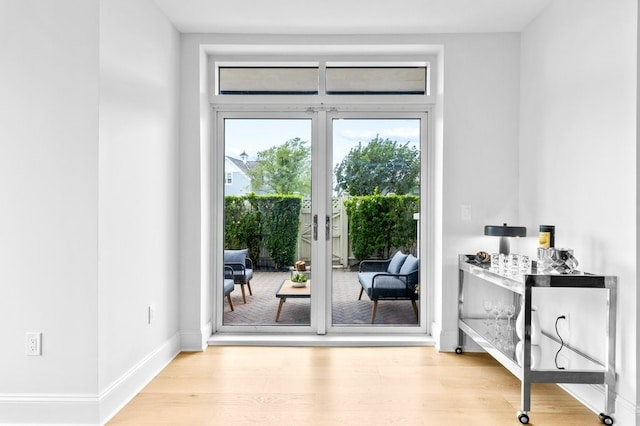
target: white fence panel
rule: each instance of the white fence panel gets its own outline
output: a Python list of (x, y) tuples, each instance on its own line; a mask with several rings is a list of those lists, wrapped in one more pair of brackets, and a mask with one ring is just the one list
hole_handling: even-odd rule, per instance
[[(348, 235), (348, 217), (344, 205), (344, 197), (332, 199), (332, 215), (331, 219), (332, 231), (332, 264), (335, 266), (347, 267), (351, 256)], [(297, 259), (310, 263), (311, 257), (312, 223), (311, 201), (307, 198), (303, 199), (300, 218), (300, 226), (297, 253)], [(319, 220), (318, 229), (319, 235), (324, 235), (324, 220)]]

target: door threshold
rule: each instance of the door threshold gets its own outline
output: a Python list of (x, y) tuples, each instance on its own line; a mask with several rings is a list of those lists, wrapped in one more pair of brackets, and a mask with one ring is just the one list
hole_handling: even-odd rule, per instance
[(331, 335), (303, 334), (253, 334), (249, 333), (237, 334), (224, 333), (211, 335), (206, 343), (210, 346), (246, 345), (251, 346), (342, 346), (346, 347), (363, 346), (369, 347), (400, 346), (435, 346), (435, 340), (431, 335), (419, 334), (377, 334), (373, 335), (367, 334)]

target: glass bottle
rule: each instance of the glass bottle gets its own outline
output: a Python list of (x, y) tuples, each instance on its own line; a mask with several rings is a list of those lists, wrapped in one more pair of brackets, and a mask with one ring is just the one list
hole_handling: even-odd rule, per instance
[(539, 248), (553, 248), (555, 245), (555, 226), (549, 225), (539, 225)]

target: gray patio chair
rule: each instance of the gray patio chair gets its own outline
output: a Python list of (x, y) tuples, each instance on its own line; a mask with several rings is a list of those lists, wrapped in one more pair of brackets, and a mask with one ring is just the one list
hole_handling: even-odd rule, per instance
[(224, 263), (225, 267), (230, 266), (233, 270), (233, 275), (234, 283), (240, 285), (243, 299), (243, 301), (246, 305), (246, 298), (244, 286), (247, 285), (250, 295), (252, 295), (252, 291), (250, 281), (253, 277), (253, 265), (251, 259), (248, 258), (248, 249), (241, 249), (237, 250), (224, 250)]

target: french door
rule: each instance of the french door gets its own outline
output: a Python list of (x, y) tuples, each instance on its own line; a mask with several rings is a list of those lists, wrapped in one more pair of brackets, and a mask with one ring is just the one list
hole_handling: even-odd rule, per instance
[[(214, 187), (214, 211), (220, 212), (214, 225), (216, 261), (214, 265), (214, 311), (217, 332), (301, 332), (322, 334), (331, 333), (413, 333), (426, 331), (426, 297), (415, 288), (417, 313), (409, 297), (378, 301), (376, 315), (372, 317), (374, 302), (367, 293), (360, 295), (358, 264), (365, 259), (385, 260), (398, 251), (417, 257), (424, 271), (424, 235), (419, 224), (426, 216), (426, 201), (420, 188), (426, 170), (427, 114), (411, 112), (349, 112), (319, 108), (289, 112), (217, 112)], [(224, 289), (225, 263), (230, 280), (228, 261), (241, 250), (245, 250), (252, 276), (245, 284), (238, 276), (230, 293)], [(303, 263), (305, 283), (297, 283), (295, 268)]]

